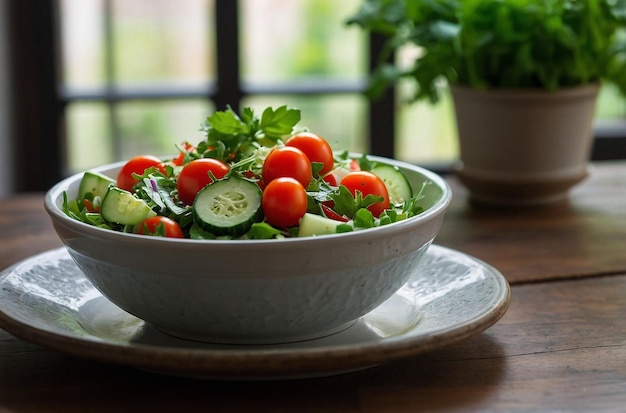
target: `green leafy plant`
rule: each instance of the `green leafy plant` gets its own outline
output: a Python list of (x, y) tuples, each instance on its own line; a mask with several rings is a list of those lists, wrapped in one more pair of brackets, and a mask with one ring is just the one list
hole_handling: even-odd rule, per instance
[[(428, 99), (435, 103), (440, 97), (440, 80), (444, 79), (451, 83), (480, 89), (527, 88), (555, 89), (604, 81), (615, 84), (626, 96), (626, 0), (364, 0), (359, 11), (348, 20), (348, 24), (355, 24), (370, 32), (384, 36), (387, 42), (379, 57), (379, 65), (370, 78), (369, 94), (374, 97), (379, 95), (387, 88), (403, 78), (415, 82), (414, 100)], [(419, 46), (420, 52), (410, 67), (401, 67), (392, 60), (395, 51), (407, 45)]]

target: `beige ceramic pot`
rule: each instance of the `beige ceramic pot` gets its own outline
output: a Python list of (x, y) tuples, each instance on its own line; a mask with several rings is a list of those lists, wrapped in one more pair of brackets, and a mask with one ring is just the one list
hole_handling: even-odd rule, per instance
[(470, 88), (453, 86), (452, 91), (456, 113), (460, 148), (460, 161), (456, 169), (459, 179), (468, 189), (472, 199), (479, 202), (500, 205), (532, 205), (552, 203), (566, 197), (571, 187), (583, 180), (587, 176), (592, 140), (592, 124), (599, 84), (550, 92), (541, 90), (478, 91)]

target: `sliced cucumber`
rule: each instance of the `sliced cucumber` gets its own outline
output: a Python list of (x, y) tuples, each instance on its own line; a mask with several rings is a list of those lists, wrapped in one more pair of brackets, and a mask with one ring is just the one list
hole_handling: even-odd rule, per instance
[(398, 167), (384, 164), (379, 164), (370, 171), (374, 174), (381, 178), (387, 187), (391, 204), (400, 204), (413, 197), (413, 192), (410, 184), (406, 177)]
[(106, 193), (101, 205), (101, 211), (102, 217), (107, 221), (127, 225), (137, 225), (147, 218), (157, 215), (146, 202), (133, 196), (130, 192), (112, 186)]
[(234, 176), (225, 179), (215, 181), (199, 191), (193, 204), (193, 213), (195, 222), (203, 229), (216, 235), (225, 235), (240, 236), (248, 232), (253, 223), (261, 221), (263, 217), (262, 204), (261, 205), (262, 192), (256, 183)]
[[(97, 197), (103, 198), (107, 192), (110, 186), (115, 185), (115, 180), (97, 172), (89, 171), (84, 173), (79, 186), (78, 193), (78, 199), (82, 200), (87, 198), (91, 199)], [(91, 193), (91, 198), (87, 194)]]
[(338, 225), (342, 224), (342, 222), (311, 213), (306, 213), (300, 220), (299, 224), (298, 237), (302, 237), (318, 235), (332, 234), (336, 233), (336, 229)]

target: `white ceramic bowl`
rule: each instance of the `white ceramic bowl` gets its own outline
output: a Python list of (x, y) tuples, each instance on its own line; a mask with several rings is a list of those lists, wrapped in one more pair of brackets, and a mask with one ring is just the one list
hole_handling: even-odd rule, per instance
[[(422, 168), (382, 158), (370, 158), (399, 166), (416, 190), (426, 180), (431, 181), (425, 192), (425, 212), (413, 218), (385, 226), (342, 234), (278, 240), (206, 241), (141, 236), (97, 228), (69, 218), (62, 211), (63, 192), (67, 191), (69, 198), (75, 198), (82, 173), (63, 180), (48, 191), (45, 198), (45, 207), (53, 222), (56, 231), (78, 266), (101, 293), (118, 306), (169, 334), (195, 340), (229, 343), (271, 343), (295, 341), (318, 337), (342, 330), (392, 296), (416, 270), (422, 257), (438, 232), (451, 198), (450, 188), (441, 177)], [(122, 162), (94, 169), (114, 178)]]

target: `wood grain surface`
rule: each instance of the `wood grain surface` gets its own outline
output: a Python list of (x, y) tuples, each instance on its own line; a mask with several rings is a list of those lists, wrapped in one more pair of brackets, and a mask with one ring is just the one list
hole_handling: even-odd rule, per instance
[(62, 245), (54, 230), (50, 219), (44, 209), (43, 202), (43, 194), (32, 193), (19, 195), (8, 198), (0, 198), (0, 269), (4, 269), (10, 265), (33, 255)]
[[(0, 412), (210, 411), (221, 412), (621, 412), (626, 407), (626, 162), (596, 164), (590, 178), (573, 190), (568, 201), (542, 208), (498, 209), (469, 205), (463, 188), (451, 177), (455, 198), (436, 243), (463, 251), (490, 263), (503, 272), (512, 284), (512, 302), (505, 316), (485, 332), (457, 344), (425, 354), (364, 371), (331, 377), (288, 381), (206, 381), (165, 376), (74, 357), (20, 340), (0, 329)], [(0, 199), (0, 269), (37, 253), (60, 245), (42, 205), (42, 193)]]
[(202, 381), (157, 375), (114, 365), (106, 365), (74, 358), (20, 341), (0, 331), (0, 406), (17, 412), (184, 411), (240, 412), (363, 412), (469, 411), (484, 412), (519, 411), (557, 411), (564, 412), (619, 411), (626, 403), (626, 317), (626, 275), (534, 284), (515, 287), (511, 307), (502, 320), (484, 333), (448, 348), (361, 372), (325, 378), (272, 382), (242, 382)]
[(435, 242), (468, 253), (489, 263), (499, 269), (512, 284), (522, 282), (626, 272), (626, 169), (623, 163), (607, 162), (593, 166), (589, 178), (572, 190), (569, 198), (555, 204), (533, 207), (499, 208), (469, 204), (466, 192), (453, 176), (449, 179), (454, 191), (454, 200), (446, 215), (441, 231)]

